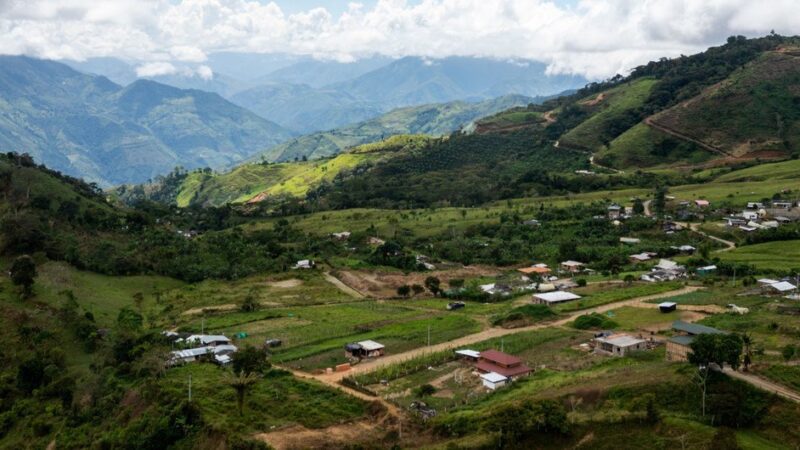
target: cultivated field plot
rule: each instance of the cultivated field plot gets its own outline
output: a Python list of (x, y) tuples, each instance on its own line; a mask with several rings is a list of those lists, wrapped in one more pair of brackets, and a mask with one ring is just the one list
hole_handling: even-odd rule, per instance
[(800, 240), (793, 240), (791, 241), (777, 241), (751, 245), (743, 246), (729, 252), (726, 252), (719, 255), (723, 261), (751, 264), (760, 270), (788, 271), (800, 267)]
[(282, 346), (273, 350), (272, 361), (280, 363), (287, 363), (290, 367), (307, 370), (330, 367), (347, 361), (344, 355), (344, 344), (369, 339), (378, 341), (385, 345), (387, 354), (402, 352), (427, 345), (429, 328), (431, 344), (447, 341), (481, 330), (481, 324), (465, 315), (439, 313), (369, 300), (357, 302), (314, 306), (302, 306), (287, 308), (267, 308), (253, 312), (232, 312), (209, 315), (181, 316), (182, 329), (198, 331), (203, 323), (207, 332), (221, 333), (232, 337), (244, 332), (246, 336), (238, 341), (244, 344), (262, 345), (265, 339), (281, 339)]
[(602, 284), (590, 285), (584, 288), (579, 288), (574, 290), (575, 293), (584, 297), (579, 300), (565, 303), (555, 306), (554, 309), (559, 312), (569, 312), (581, 310), (635, 298), (659, 294), (679, 289), (683, 285), (679, 282), (668, 282), (664, 283), (639, 283), (628, 285), (618, 283), (614, 284)]
[(342, 282), (364, 294), (376, 298), (394, 298), (398, 296), (397, 288), (403, 285), (409, 285), (417, 284), (423, 287), (426, 278), (430, 276), (438, 277), (444, 286), (452, 279), (467, 279), (479, 277), (491, 277), (500, 274), (500, 269), (494, 267), (475, 265), (445, 270), (439, 270), (405, 274), (398, 270), (393, 271), (379, 270), (338, 270), (335, 274)]
[(779, 299), (760, 304), (755, 304), (748, 306), (750, 312), (744, 315), (728, 314), (718, 314), (703, 319), (700, 323), (720, 329), (734, 332), (750, 334), (756, 343), (756, 347), (762, 347), (776, 355), (788, 344), (796, 345), (800, 344), (800, 321), (796, 313), (782, 312), (781, 304), (793, 309), (798, 307), (797, 302), (785, 299)]

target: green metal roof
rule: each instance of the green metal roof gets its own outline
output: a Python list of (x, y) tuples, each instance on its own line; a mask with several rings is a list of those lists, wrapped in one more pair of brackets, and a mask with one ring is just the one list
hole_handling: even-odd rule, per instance
[(687, 333), (691, 335), (710, 334), (727, 334), (726, 332), (707, 326), (679, 321), (674, 321), (672, 327), (674, 330), (681, 331)]

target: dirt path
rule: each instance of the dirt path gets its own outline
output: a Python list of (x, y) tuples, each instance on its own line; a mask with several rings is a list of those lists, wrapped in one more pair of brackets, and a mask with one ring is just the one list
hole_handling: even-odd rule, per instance
[(406, 352), (384, 356), (378, 359), (363, 361), (346, 372), (336, 372), (329, 374), (307, 375), (328, 384), (335, 384), (346, 376), (373, 371), (379, 368), (394, 364), (426, 354), (466, 346), (486, 340), (524, 332), (566, 325), (580, 315), (594, 313), (601, 313), (624, 306), (633, 305), (651, 300), (685, 294), (704, 288), (693, 286), (688, 286), (680, 289), (652, 295), (640, 297), (572, 312), (563, 318), (556, 321), (537, 324), (513, 329), (497, 328), (491, 328), (450, 341), (411, 350)]
[(707, 233), (699, 229), (700, 225), (701, 224), (693, 223), (690, 224), (686, 223), (682, 226), (688, 226), (692, 231), (701, 235), (708, 238), (721, 243), (725, 245), (725, 248), (716, 250), (715, 253), (721, 252), (725, 252), (733, 250), (736, 248), (736, 243), (718, 237)]
[(777, 395), (794, 402), (800, 403), (800, 393), (778, 384), (755, 375), (748, 373), (735, 371), (727, 367), (722, 372), (732, 377), (746, 382), (756, 387), (765, 391), (777, 394)]
[(653, 215), (650, 207), (652, 202), (652, 200), (647, 200), (643, 202), (644, 214), (644, 215), (648, 217), (652, 217)]
[(735, 158), (735, 156), (720, 148), (708, 144), (674, 129), (657, 123), (650, 116), (644, 120), (645, 124), (655, 129), (670, 135), (679, 139), (693, 143), (711, 152), (730, 158)]
[(324, 272), (323, 274), (326, 280), (335, 286), (343, 292), (348, 295), (353, 296), (351, 297), (362, 299), (367, 297), (360, 292), (354, 289), (347, 285), (337, 278), (332, 275), (328, 272)]
[(589, 159), (590, 165), (599, 168), (611, 171), (618, 174), (624, 174), (625, 172), (621, 170), (602, 165), (596, 162), (595, 161), (595, 156), (592, 154)]

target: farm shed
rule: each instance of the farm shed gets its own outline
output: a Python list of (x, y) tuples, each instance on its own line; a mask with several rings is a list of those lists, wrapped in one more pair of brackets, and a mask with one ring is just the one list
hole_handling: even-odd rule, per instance
[(726, 332), (710, 327), (702, 325), (689, 323), (681, 321), (675, 321), (672, 326), (673, 330), (679, 333), (679, 334), (668, 339), (666, 345), (666, 361), (688, 361), (688, 355), (692, 352), (690, 345), (693, 341), (695, 336), (703, 334), (726, 334)]
[(482, 380), (483, 386), (491, 390), (495, 390), (500, 387), (504, 386), (508, 382), (508, 378), (500, 374), (493, 372), (490, 372), (479, 375)]
[(663, 302), (658, 304), (659, 309), (662, 313), (666, 313), (670, 312), (675, 311), (677, 307), (677, 303), (673, 302)]
[(347, 357), (362, 358), (371, 358), (383, 356), (385, 352), (385, 346), (375, 341), (370, 340), (366, 340), (355, 343), (347, 344), (345, 347), (345, 352)]
[(474, 362), (478, 361), (480, 357), (480, 352), (474, 350), (466, 349), (461, 350), (456, 350), (455, 353), (460, 359), (467, 360)]
[(554, 304), (569, 301), (576, 300), (581, 298), (581, 296), (568, 292), (564, 291), (553, 291), (555, 292), (538, 293), (533, 295), (534, 303), (541, 304)]

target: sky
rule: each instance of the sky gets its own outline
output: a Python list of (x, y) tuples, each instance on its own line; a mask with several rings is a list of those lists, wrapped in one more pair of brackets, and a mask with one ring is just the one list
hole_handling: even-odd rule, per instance
[(198, 77), (214, 77), (205, 61), (213, 52), (288, 53), (346, 62), (377, 54), (394, 57), (413, 56), (436, 58), (451, 56), (474, 56), (510, 60), (530, 59), (545, 62), (551, 73), (579, 74), (591, 79), (607, 78), (654, 59), (695, 53), (724, 42), (729, 35), (760, 36), (773, 31), (786, 35), (800, 34), (799, 0), (364, 0), (358, 1), (328, 0), (0, 0), (0, 54), (23, 54), (45, 58), (82, 60), (93, 57), (115, 57), (134, 62), (141, 75), (174, 73), (177, 67), (189, 67)]

